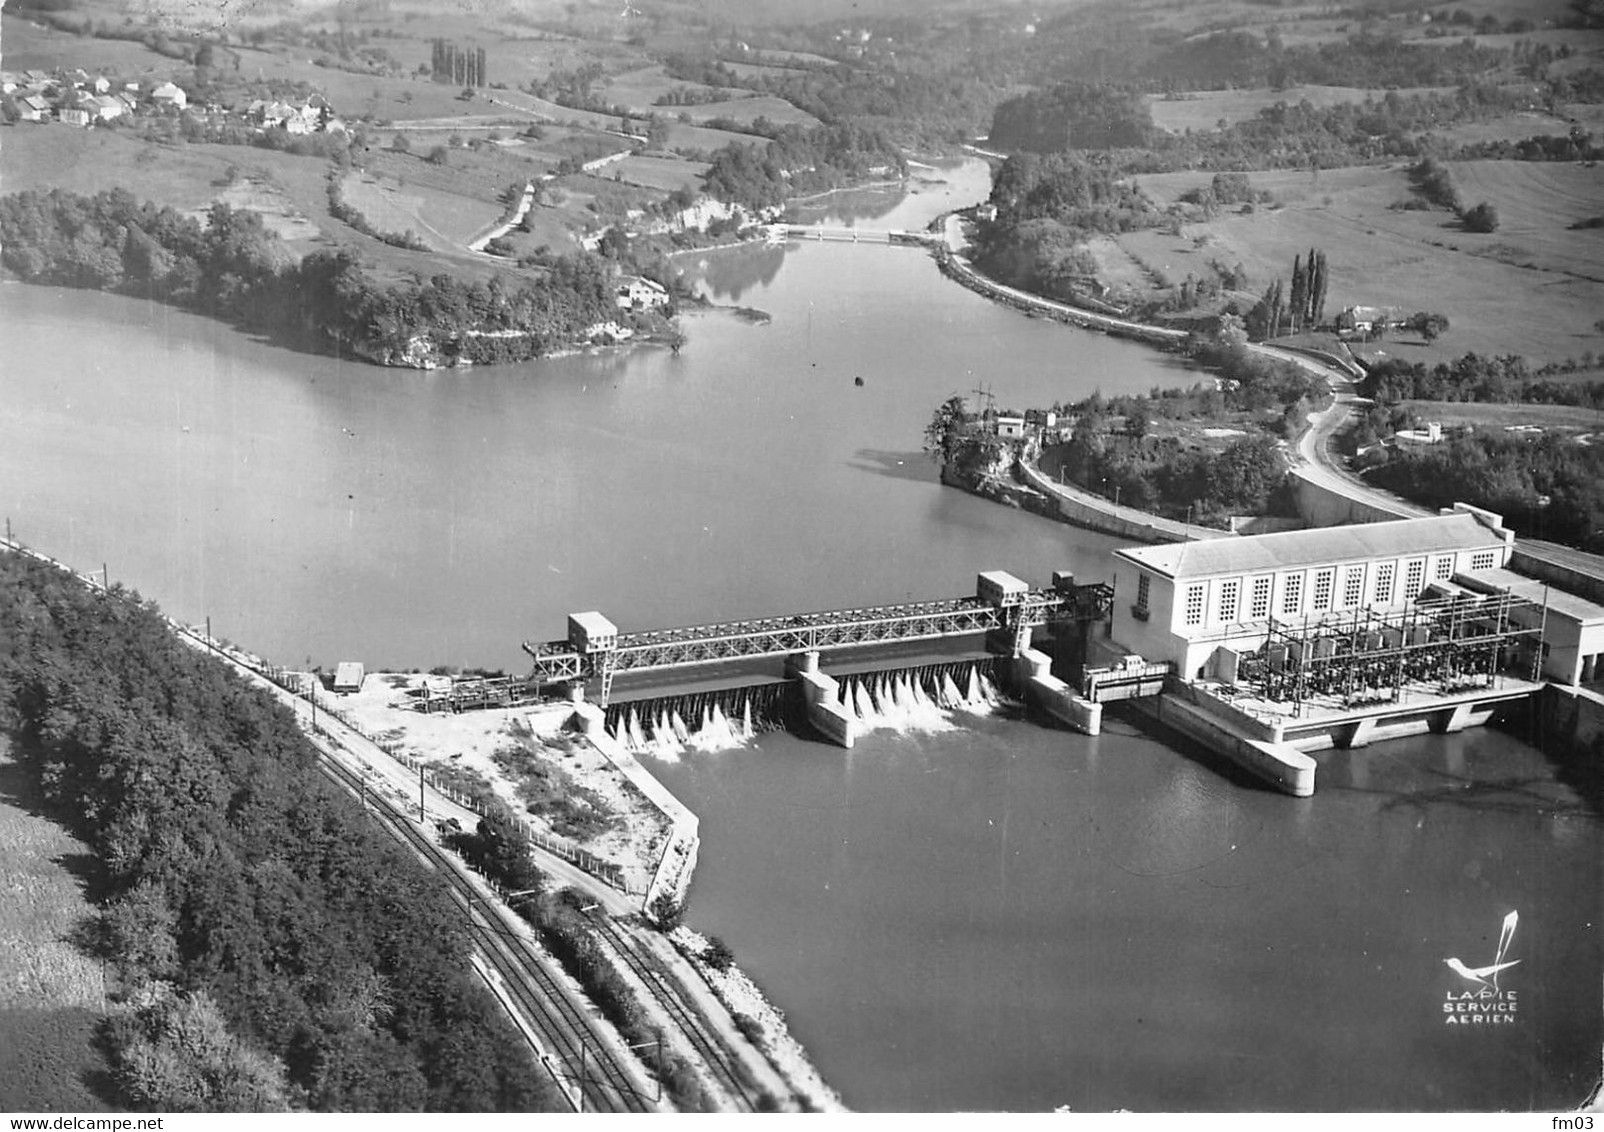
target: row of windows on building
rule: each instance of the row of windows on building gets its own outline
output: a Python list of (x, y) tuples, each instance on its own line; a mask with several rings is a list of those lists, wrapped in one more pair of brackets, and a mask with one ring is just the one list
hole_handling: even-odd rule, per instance
[[(1262, 622), (1271, 616), (1275, 574), (1249, 578), (1244, 609), (1242, 578), (1218, 581), (1218, 598), (1213, 618), (1215, 623)], [(1367, 564), (1359, 563), (1341, 567), (1341, 586), (1338, 590), (1338, 566), (1314, 570), (1308, 612), (1317, 613), (1360, 607), (1364, 602)], [(1427, 557), (1405, 561), (1402, 594), (1395, 596), (1396, 562), (1373, 563), (1370, 604), (1386, 607), (1398, 600), (1411, 601), (1420, 594), (1426, 583)], [(1297, 616), (1305, 613), (1305, 572), (1283, 574), (1279, 603), (1274, 612), (1279, 616)], [(1209, 582), (1187, 583), (1183, 596), (1183, 624), (1190, 628), (1205, 623)], [(1451, 579), (1455, 568), (1455, 555), (1444, 555), (1431, 560), (1433, 581)], [(1477, 571), (1491, 568), (1497, 564), (1497, 552), (1489, 550), (1472, 554), (1470, 568)], [(1138, 578), (1137, 609), (1146, 612), (1150, 589), (1148, 576)]]

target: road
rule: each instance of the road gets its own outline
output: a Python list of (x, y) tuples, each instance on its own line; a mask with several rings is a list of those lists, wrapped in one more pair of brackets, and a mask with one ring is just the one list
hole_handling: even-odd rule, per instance
[(1296, 365), (1328, 384), (1334, 395), (1333, 403), (1326, 409), (1310, 416), (1311, 427), (1302, 434), (1295, 451), (1298, 470), (1310, 480), (1338, 494), (1390, 512), (1400, 518), (1429, 517), (1433, 512), (1369, 485), (1342, 466), (1331, 451), (1331, 440), (1350, 422), (1355, 404), (1364, 404), (1350, 375), (1335, 366), (1301, 353), (1262, 344), (1251, 344), (1249, 349), (1260, 356)]

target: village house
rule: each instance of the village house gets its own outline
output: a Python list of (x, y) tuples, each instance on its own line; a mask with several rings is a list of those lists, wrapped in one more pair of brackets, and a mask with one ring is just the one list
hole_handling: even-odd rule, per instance
[(171, 82), (164, 82), (152, 90), (150, 97), (158, 106), (182, 109), (187, 105), (187, 96), (184, 90)]
[(1392, 320), (1392, 312), (1386, 308), (1370, 306), (1350, 306), (1337, 315), (1335, 324), (1339, 332), (1369, 334), (1378, 328), (1385, 328)]
[(41, 95), (28, 95), (17, 102), (20, 118), (25, 121), (32, 121), (36, 122), (45, 121), (49, 116), (51, 108), (49, 101)]
[(1025, 434), (1026, 423), (1024, 418), (1019, 416), (1003, 416), (999, 415), (995, 419), (996, 436), (1000, 439), (1022, 439)]
[(76, 108), (63, 108), (58, 113), (58, 121), (66, 125), (82, 128), (86, 128), (90, 125), (91, 117), (88, 111)]
[(10, 94), (22, 87), (18, 76), (10, 72), (0, 72), (0, 93), (6, 94)]
[(655, 309), (668, 305), (669, 297), (666, 289), (654, 281), (637, 276), (626, 275), (619, 278), (615, 293), (618, 308), (628, 310), (648, 310)]
[(109, 93), (112, 83), (103, 76), (96, 76), (93, 81), (89, 84), (94, 93), (101, 95)]
[(107, 94), (94, 95), (94, 115), (99, 121), (108, 122), (126, 113), (126, 108), (120, 100)]

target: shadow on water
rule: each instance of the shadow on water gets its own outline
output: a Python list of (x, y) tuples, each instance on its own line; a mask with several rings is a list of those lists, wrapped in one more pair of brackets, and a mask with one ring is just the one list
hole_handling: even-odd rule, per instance
[(920, 482), (936, 482), (939, 478), (939, 472), (935, 464), (922, 452), (902, 452), (867, 449), (860, 449), (855, 454), (856, 458), (849, 466), (857, 470), (864, 470), (892, 478)]
[(1161, 744), (1220, 777), (1234, 786), (1263, 793), (1282, 793), (1234, 762), (1180, 732), (1147, 718), (1125, 705), (1115, 704), (1104, 716), (1103, 733), (1118, 733), (1119, 727), (1111, 728), (1110, 723), (1116, 722), (1124, 728), (1126, 734), (1140, 735)]

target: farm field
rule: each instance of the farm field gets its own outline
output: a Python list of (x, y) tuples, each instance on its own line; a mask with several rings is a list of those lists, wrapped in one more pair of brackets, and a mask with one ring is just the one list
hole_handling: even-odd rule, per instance
[(346, 203), (359, 211), (376, 231), (400, 234), (412, 232), (432, 249), (442, 251), (461, 250), (473, 236), (499, 218), (503, 210), (498, 206), (414, 185), (404, 186), (389, 178), (378, 178), (368, 174), (352, 173), (342, 180), (342, 190)]
[(729, 101), (676, 108), (679, 113), (687, 115), (695, 122), (703, 122), (713, 119), (726, 119), (747, 126), (762, 116), (777, 125), (817, 125), (818, 120), (785, 100), (774, 96), (754, 96)]
[(73, 869), (87, 858), (88, 848), (43, 814), (38, 793), (0, 739), (0, 1111), (106, 1111), (108, 1107), (91, 1092), (83, 1078), (103, 1065), (90, 1042), (105, 1008), (104, 976), (100, 964), (70, 941), (96, 913)]
[(0, 30), (4, 43), (4, 65), (7, 70), (52, 69), (67, 62), (92, 74), (103, 72), (134, 79), (146, 74), (158, 75), (164, 78), (188, 69), (183, 61), (154, 52), (140, 42), (79, 37), (51, 28), (6, 11), (0, 18)]
[[(1531, 404), (1482, 403), (1446, 401), (1409, 400), (1401, 404), (1423, 420), (1439, 422), (1446, 427), (1468, 426), (1489, 431), (1501, 430), (1511, 427), (1534, 427), (1558, 433), (1585, 435), (1604, 430), (1604, 413), (1570, 406)], [(1592, 373), (1585, 377), (1596, 381), (1598, 374)]]
[(701, 94), (722, 94), (725, 99), (741, 96), (744, 92), (674, 79), (667, 74), (661, 65), (652, 65), (610, 76), (600, 95), (609, 103), (625, 107), (641, 115), (657, 114), (671, 115), (684, 108), (677, 106), (656, 106), (656, 100), (670, 91), (682, 89)]
[[(1261, 110), (1283, 102), (1292, 107), (1305, 100), (1315, 107), (1324, 107), (1346, 103), (1362, 103), (1368, 98), (1380, 98), (1386, 93), (1357, 87), (1299, 86), (1280, 91), (1263, 88), (1247, 90), (1212, 90), (1185, 92), (1172, 99), (1161, 95), (1150, 95), (1147, 100), (1155, 125), (1170, 133), (1215, 131), (1221, 119), (1230, 124), (1256, 117)], [(1422, 87), (1399, 90), (1400, 95), (1451, 92), (1451, 88)]]
[(651, 156), (631, 156), (609, 167), (618, 171), (625, 182), (670, 192), (683, 188), (694, 191), (700, 188), (702, 176), (710, 166), (703, 163)]
[[(1252, 289), (1260, 291), (1277, 277), (1289, 280), (1293, 258), (1315, 247), (1328, 251), (1331, 275), (1327, 316), (1350, 305), (1396, 306), (1406, 313), (1425, 309), (1447, 314), (1452, 328), (1434, 344), (1376, 343), (1412, 360), (1437, 362), (1467, 353), (1522, 354), (1536, 361), (1565, 359), (1604, 349), (1604, 331), (1596, 326), (1604, 307), (1604, 230), (1571, 231), (1573, 221), (1604, 212), (1604, 181), (1592, 170), (1554, 163), (1472, 162), (1452, 165), (1454, 179), (1466, 201), (1491, 200), (1504, 220), (1497, 233), (1470, 234), (1446, 211), (1394, 211), (1388, 206), (1411, 195), (1402, 165), (1321, 171), (1317, 181), (1307, 172), (1254, 173), (1250, 183), (1273, 193), (1279, 207), (1259, 207), (1252, 215), (1228, 214), (1208, 222), (1181, 225), (1179, 236), (1155, 229), (1118, 236), (1123, 251), (1178, 283), (1189, 273), (1205, 277), (1210, 259), (1246, 267)], [(1207, 175), (1181, 173), (1142, 177), (1140, 185), (1155, 200), (1168, 204), (1190, 187), (1208, 183)]]
[[(231, 161), (206, 151), (212, 147), (150, 144), (119, 130), (84, 130), (52, 124), (21, 124), (3, 132), (4, 190), (9, 192), (56, 187), (85, 194), (121, 187), (140, 197), (186, 210), (207, 206), (216, 196)], [(233, 158), (250, 158), (265, 152), (231, 147)]]
[(1570, 104), (1565, 107), (1563, 117), (1537, 111), (1526, 111), (1478, 122), (1466, 122), (1432, 132), (1431, 136), (1451, 148), (1483, 142), (1518, 142), (1534, 136), (1547, 135), (1566, 136), (1575, 125), (1596, 134), (1604, 127), (1604, 106), (1585, 104)]
[(769, 139), (761, 136), (672, 121), (668, 127), (667, 146), (672, 150), (688, 154), (707, 155), (727, 145), (736, 144), (763, 147), (769, 145)]

